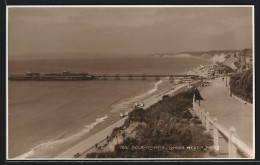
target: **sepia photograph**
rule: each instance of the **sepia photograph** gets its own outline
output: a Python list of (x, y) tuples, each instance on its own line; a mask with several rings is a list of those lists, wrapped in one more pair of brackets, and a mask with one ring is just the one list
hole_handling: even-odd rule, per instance
[(6, 160), (137, 160), (220, 159), (255, 159), (255, 97), (254, 12), (254, 5), (113, 5), (79, 5), (19, 6), (11, 5), (6, 8)]

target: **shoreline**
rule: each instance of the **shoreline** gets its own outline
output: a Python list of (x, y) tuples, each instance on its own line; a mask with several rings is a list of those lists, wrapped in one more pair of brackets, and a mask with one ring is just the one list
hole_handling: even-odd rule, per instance
[[(54, 158), (60, 159), (61, 158), (73, 158), (74, 155), (77, 154), (81, 155), (88, 151), (90, 149), (97, 143), (99, 143), (105, 140), (106, 139), (106, 135), (110, 135), (112, 132), (114, 128), (119, 127), (124, 124), (124, 122), (128, 117), (126, 116), (117, 121), (111, 125), (102, 130), (97, 133), (78, 143), (67, 150), (63, 152)], [(158, 93), (147, 98), (141, 101), (145, 103), (145, 106), (142, 108), (146, 109), (152, 105), (156, 103), (162, 99), (163, 95), (170, 95), (172, 96), (190, 84), (186, 83), (185, 83), (180, 85), (179, 85), (173, 89), (167, 90), (167, 92), (161, 93), (158, 96)]]
[[(77, 127), (73, 127), (76, 129), (70, 130), (66, 130), (62, 132), (57, 134), (53, 134), (53, 137), (46, 139), (36, 143), (35, 145), (31, 146), (27, 149), (20, 153), (11, 157), (9, 153), (9, 159), (15, 160), (18, 159), (50, 158), (54, 158), (57, 155), (78, 143), (83, 140), (104, 129), (106, 126), (111, 125), (116, 121), (120, 120), (119, 113), (120, 112), (112, 113), (111, 114), (111, 110), (114, 109), (111, 105), (118, 104), (123, 101), (131, 98), (134, 93), (138, 95), (145, 92), (154, 86), (149, 81), (149, 85), (141, 90), (138, 90), (142, 85), (137, 86), (137, 90), (129, 92), (126, 96), (126, 94), (118, 100), (116, 102), (105, 104), (100, 112), (95, 113), (94, 117), (89, 120), (85, 120), (88, 122), (78, 120), (74, 121), (82, 124)], [(100, 122), (98, 121), (106, 116), (108, 116), (104, 121)], [(138, 91), (139, 93), (134, 92)], [(123, 109), (126, 110), (126, 108)]]
[[(175, 84), (170, 84), (170, 80), (159, 80), (161, 81), (156, 81), (152, 84), (156, 85), (153, 88), (142, 91), (145, 93), (139, 93), (138, 95), (129, 97), (127, 96), (125, 99), (118, 102), (114, 105), (119, 105), (126, 102), (130, 102), (129, 106), (125, 107), (122, 107), (121, 110), (118, 110), (114, 112), (110, 111), (115, 108), (114, 107), (110, 108), (109, 113), (105, 114), (109, 116), (104, 120), (104, 121), (97, 124), (84, 135), (83, 136), (72, 141), (68, 141), (68, 143), (64, 144), (55, 144), (56, 140), (52, 141), (52, 140), (41, 143), (21, 154), (9, 159), (13, 160), (36, 159), (42, 158), (45, 159), (50, 158), (54, 158), (58, 155), (69, 149), (88, 138), (89, 138), (94, 135), (105, 129), (108, 125), (112, 125), (122, 119), (119, 115), (120, 112), (124, 112), (128, 111), (133, 108), (134, 103), (132, 99), (137, 97), (139, 101), (143, 101), (147, 99), (149, 99), (149, 100), (159, 94), (164, 93), (166, 92), (164, 91), (170, 91), (170, 87), (171, 87)], [(76, 134), (71, 134), (64, 137), (63, 138), (67, 139)], [(62, 141), (64, 141), (64, 139), (57, 138), (57, 141), (61, 140)], [(88, 124), (89, 126), (93, 124), (92, 123), (97, 121), (92, 120), (94, 121), (93, 122)], [(147, 95), (148, 92), (154, 90), (156, 90), (148, 94)], [(96, 119), (102, 118), (105, 116), (101, 116)], [(54, 146), (48, 144), (52, 144), (56, 145)], [(77, 134), (81, 132), (75, 132)], [(47, 149), (49, 148), (54, 148), (52, 149)], [(139, 96), (142, 95), (141, 97)]]

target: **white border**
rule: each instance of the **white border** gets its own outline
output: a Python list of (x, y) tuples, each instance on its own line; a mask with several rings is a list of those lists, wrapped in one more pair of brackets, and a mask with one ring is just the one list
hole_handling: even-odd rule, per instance
[[(108, 8), (114, 8), (118, 7), (123, 8), (187, 8), (194, 7), (192, 8), (203, 7), (210, 7), (214, 8), (219, 7), (223, 8), (238, 7), (252, 7), (252, 40), (253, 66), (253, 150), (254, 158), (234, 158), (238, 161), (229, 161), (232, 162), (238, 162), (240, 159), (245, 160), (249, 159), (250, 160), (255, 159), (255, 41), (254, 23), (255, 19), (254, 10), (254, 5), (18, 5), (7, 5), (6, 8), (6, 160), (14, 160), (14, 162), (21, 160), (25, 161), (34, 160), (58, 160), (65, 161), (69, 160), (84, 161), (88, 161), (93, 160), (98, 161), (113, 160), (117, 160), (115, 161), (121, 160), (126, 161), (131, 160), (131, 162), (138, 162), (138, 160), (156, 160), (160, 160), (160, 162), (188, 162), (184, 160), (199, 161), (196, 159), (205, 160), (211, 160), (215, 159), (220, 160), (226, 159), (224, 160), (235, 159), (233, 158), (130, 158), (112, 158), (90, 159), (84, 158), (86, 159), (82, 159), (76, 158), (78, 159), (68, 158), (63, 159), (57, 158), (38, 158), (16, 159), (10, 159), (8, 153), (8, 97), (8, 43), (8, 9), (11, 8), (45, 8), (43, 7), (50, 8), (103, 8), (101, 7)], [(213, 162), (224, 162), (222, 161), (210, 161)], [(183, 161), (177, 161), (181, 159)], [(150, 161), (143, 161), (148, 162)]]

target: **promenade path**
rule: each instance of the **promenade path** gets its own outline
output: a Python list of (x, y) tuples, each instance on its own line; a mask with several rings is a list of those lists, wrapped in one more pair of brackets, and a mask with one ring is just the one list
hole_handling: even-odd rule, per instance
[(207, 87), (202, 88), (200, 92), (204, 100), (200, 102), (201, 107), (205, 108), (210, 114), (211, 118), (217, 118), (219, 123), (226, 127), (228, 130), (232, 125), (236, 129), (237, 133), (241, 140), (243, 140), (248, 146), (253, 148), (253, 135), (254, 125), (253, 110), (253, 106), (240, 101), (234, 98), (230, 97), (228, 88), (226, 86), (226, 80), (223, 81), (220, 77), (214, 80), (212, 85)]

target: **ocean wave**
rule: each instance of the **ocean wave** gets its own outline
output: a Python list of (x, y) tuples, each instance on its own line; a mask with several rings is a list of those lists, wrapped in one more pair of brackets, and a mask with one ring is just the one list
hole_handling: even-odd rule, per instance
[(139, 101), (144, 98), (150, 95), (158, 90), (158, 86), (164, 81), (160, 80), (155, 83), (154, 84), (154, 88), (153, 88), (146, 92), (140, 95), (136, 96), (132, 98), (127, 101), (125, 101), (123, 102), (112, 106), (113, 108), (114, 109), (110, 111), (113, 112), (117, 112), (123, 109), (129, 108), (130, 105), (137, 101)]
[(62, 138), (64, 135), (64, 134), (55, 140), (51, 140), (36, 146), (37, 147), (34, 147), (29, 151), (21, 155), (14, 158), (15, 159), (24, 159), (32, 156), (38, 152), (42, 152), (44, 149), (44, 151), (48, 151), (52, 149), (57, 145), (62, 144), (73, 141), (74, 140), (78, 139), (95, 127), (98, 124), (104, 121), (108, 116), (107, 113), (104, 117), (98, 118), (95, 121), (88, 125), (84, 126), (84, 128), (79, 132), (70, 136)]

